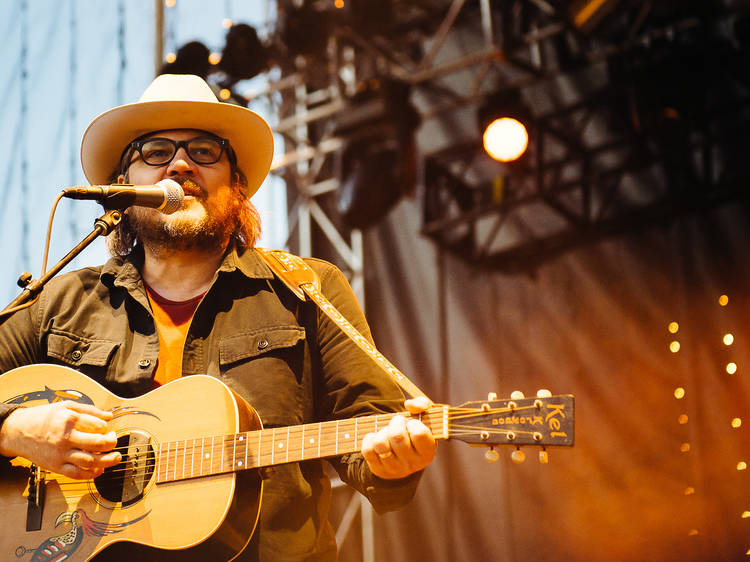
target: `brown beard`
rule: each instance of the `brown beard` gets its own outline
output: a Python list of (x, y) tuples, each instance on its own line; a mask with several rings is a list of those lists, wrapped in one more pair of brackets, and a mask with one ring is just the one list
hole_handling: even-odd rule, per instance
[[(198, 221), (183, 220), (175, 221), (155, 210), (142, 207), (131, 207), (126, 214), (129, 225), (137, 239), (153, 252), (192, 250), (223, 252), (226, 248), (230, 237), (241, 219), (241, 208), (245, 200), (239, 189), (233, 187), (227, 201), (209, 206), (205, 197), (198, 194), (194, 195), (196, 203), (202, 205), (206, 214)], [(189, 179), (181, 180), (177, 177), (178, 182), (191, 189), (191, 193), (199, 193), (202, 189)]]

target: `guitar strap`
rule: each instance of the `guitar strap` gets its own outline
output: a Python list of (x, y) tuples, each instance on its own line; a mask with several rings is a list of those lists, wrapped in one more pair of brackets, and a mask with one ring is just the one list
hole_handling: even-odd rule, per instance
[(375, 348), (327, 299), (320, 290), (320, 282), (316, 273), (299, 257), (281, 250), (256, 248), (256, 250), (277, 277), (302, 301), (312, 300), (328, 318), (336, 324), (357, 346), (365, 352), (406, 392), (412, 397), (426, 396), (423, 392)]

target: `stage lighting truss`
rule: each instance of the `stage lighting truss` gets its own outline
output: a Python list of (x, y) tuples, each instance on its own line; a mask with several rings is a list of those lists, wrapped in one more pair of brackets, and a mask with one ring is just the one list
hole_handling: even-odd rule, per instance
[[(739, 196), (739, 183), (717, 169), (725, 164), (728, 130), (747, 128), (747, 104), (742, 100), (717, 108), (700, 123), (674, 108), (663, 106), (658, 115), (641, 110), (632, 80), (612, 72), (613, 89), (604, 89), (605, 80), (589, 85), (589, 70), (605, 74), (619, 53), (626, 58), (664, 42), (669, 49), (704, 31), (706, 22), (687, 13), (669, 19), (663, 12), (651, 22), (649, 15), (661, 9), (653, 3), (650, 12), (623, 3), (550, 2), (546, 0), (450, 0), (425, 2), (390, 0), (387, 25), (373, 25), (362, 32), (340, 18), (329, 17), (332, 29), (321, 52), (301, 53), (282, 64), (282, 77), (261, 94), (273, 100), (280, 116), (274, 130), (283, 136), (287, 152), (274, 163), (274, 168), (298, 194), (291, 206), (290, 221), (297, 239), (289, 241), (301, 254), (322, 253), (313, 243), (313, 230), (321, 231), (356, 283), (361, 283), (361, 232), (342, 223), (333, 203), (334, 194), (345, 179), (344, 154), (362, 128), (364, 108), (355, 104), (356, 94), (372, 80), (399, 80), (419, 96), (422, 122), (448, 120), (460, 110), (476, 111), (493, 93), (509, 91), (537, 92), (560, 80), (577, 83), (576, 97), (561, 104), (529, 104), (533, 110), (527, 154), (512, 166), (496, 163), (484, 155), (479, 130), (473, 139), (459, 141), (447, 134), (443, 147), (420, 155), (422, 175), (419, 184), (424, 207), (423, 232), (439, 245), (481, 266), (501, 269), (526, 268), (585, 243), (653, 224), (663, 224), (676, 216)], [(468, 47), (457, 57), (446, 58), (442, 49), (457, 37)], [(588, 14), (584, 37), (570, 30)], [(721, 60), (740, 59), (739, 67), (747, 54), (745, 46), (739, 54)], [(739, 18), (737, 10), (716, 17)], [(340, 124), (348, 119), (356, 123), (348, 130)], [(725, 122), (732, 114), (741, 116), (732, 123)]]

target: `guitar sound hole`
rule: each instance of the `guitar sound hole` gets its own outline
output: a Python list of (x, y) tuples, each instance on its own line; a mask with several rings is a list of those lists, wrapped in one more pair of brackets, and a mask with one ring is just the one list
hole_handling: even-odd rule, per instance
[(135, 432), (118, 437), (117, 448), (122, 454), (122, 461), (116, 465), (105, 470), (103, 474), (94, 480), (97, 491), (106, 500), (127, 506), (141, 499), (154, 472), (155, 460), (154, 452), (150, 442), (149, 436), (140, 432)]

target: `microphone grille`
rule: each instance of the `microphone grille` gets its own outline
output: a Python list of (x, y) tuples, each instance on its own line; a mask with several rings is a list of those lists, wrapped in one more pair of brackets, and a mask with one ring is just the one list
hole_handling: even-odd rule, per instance
[(163, 179), (156, 184), (163, 188), (164, 188), (166, 201), (160, 211), (166, 214), (171, 214), (177, 211), (182, 206), (184, 199), (184, 192), (181, 186), (175, 181), (171, 179)]

